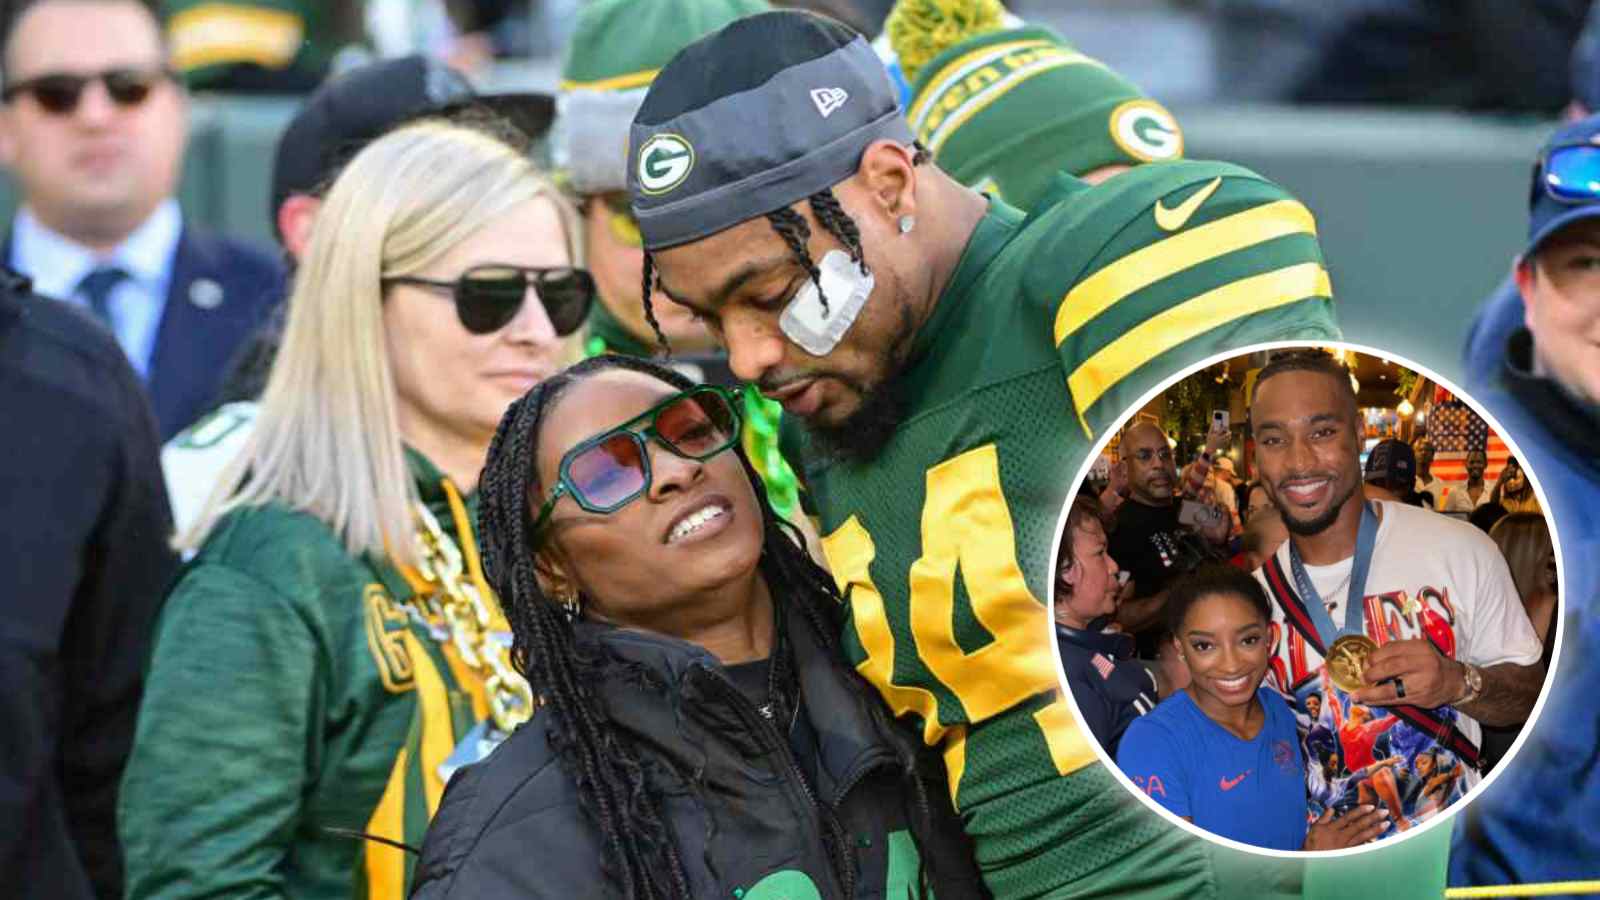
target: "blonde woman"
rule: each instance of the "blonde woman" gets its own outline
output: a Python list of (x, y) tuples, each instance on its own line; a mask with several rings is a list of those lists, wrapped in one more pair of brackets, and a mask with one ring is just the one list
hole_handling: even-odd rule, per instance
[(573, 356), (566, 340), (588, 314), (593, 280), (577, 266), (574, 217), (567, 205), (523, 157), (493, 136), (430, 120), (405, 127), (372, 143), (350, 162), (327, 195), (292, 293), (284, 342), (263, 397), (256, 428), (183, 543), (198, 553), (170, 595), (160, 625), (119, 811), (130, 898), (225, 896), (331, 898), (405, 896), (412, 863), (404, 851), (357, 834), (417, 846), (452, 769), (478, 758), (531, 711), (528, 688), (509, 668), (502, 617), (483, 578), (472, 531), (477, 480), (496, 426), (508, 405)]

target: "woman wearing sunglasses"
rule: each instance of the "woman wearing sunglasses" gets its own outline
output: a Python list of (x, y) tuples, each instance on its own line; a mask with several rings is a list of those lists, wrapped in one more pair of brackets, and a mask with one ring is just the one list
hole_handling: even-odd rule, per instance
[(399, 897), (405, 894), (409, 860), (403, 850), (359, 835), (417, 846), (452, 770), (479, 757), (532, 712), (533, 697), (509, 664), (509, 631), (481, 571), (471, 526), (478, 476), (496, 425), (509, 404), (576, 354), (566, 341), (586, 316), (592, 289), (574, 254), (575, 220), (555, 190), (510, 145), (477, 130), (431, 121), (409, 125), (371, 143), (350, 162), (327, 195), (293, 288), (283, 346), (266, 387), (255, 429), (183, 543), (199, 552), (169, 596), (157, 636), (119, 814), (130, 898), (271, 895), (300, 898)]
[(831, 578), (802, 551), (796, 530), (774, 513), (740, 445), (738, 397), (640, 359), (605, 355), (580, 363), (515, 403), (501, 424), (483, 475), (484, 568), (504, 603), (515, 636), (513, 658), (542, 702), (538, 714), (486, 762), (457, 774), (428, 836), (417, 873), (418, 898), (777, 898), (926, 897), (931, 884), (941, 899), (980, 895), (972, 854), (951, 810), (936, 758), (920, 756), (921, 742), (894, 729), (875, 693), (840, 660), (841, 603)]

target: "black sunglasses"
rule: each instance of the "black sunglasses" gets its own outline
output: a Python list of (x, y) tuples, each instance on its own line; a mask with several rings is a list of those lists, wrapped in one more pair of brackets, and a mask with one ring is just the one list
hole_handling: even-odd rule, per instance
[(519, 313), (531, 282), (557, 334), (564, 337), (577, 330), (587, 317), (595, 292), (594, 280), (587, 270), (571, 267), (525, 267), (501, 264), (484, 264), (469, 268), (455, 281), (442, 281), (406, 276), (385, 278), (382, 285), (407, 284), (451, 292), (461, 324), (472, 334), (489, 334), (504, 328)]
[(103, 83), (110, 98), (119, 106), (129, 108), (143, 104), (159, 82), (176, 77), (168, 70), (119, 68), (88, 75), (53, 73), (19, 81), (5, 87), (0, 95), (7, 104), (20, 94), (30, 93), (42, 109), (51, 114), (68, 115), (75, 111), (87, 86), (97, 80)]

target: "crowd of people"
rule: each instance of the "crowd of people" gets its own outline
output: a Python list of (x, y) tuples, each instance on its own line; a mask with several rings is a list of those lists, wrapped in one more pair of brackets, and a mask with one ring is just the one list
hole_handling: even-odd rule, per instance
[[(1465, 796), (1499, 761), (1534, 707), (1549, 657), (1549, 627), (1555, 606), (1554, 555), (1543, 515), (1532, 512), (1482, 531), (1434, 511), (1410, 446), (1393, 438), (1377, 442), (1361, 461), (1366, 436), (1349, 372), (1329, 355), (1312, 350), (1280, 353), (1251, 382), (1249, 431), (1256, 480), (1240, 488), (1249, 498), (1240, 529), (1216, 495), (1232, 491), (1230, 464), (1214, 482), (1205, 473), (1229, 436), (1218, 426), (1181, 483), (1167, 435), (1148, 421), (1123, 431), (1113, 477), (1098, 494), (1088, 485), (1070, 511), (1058, 561), (1056, 619), (1067, 676), (1086, 724), (1133, 782), (1171, 811), (1225, 837), (1277, 849), (1331, 849), (1411, 829)], [(1119, 573), (1125, 559), (1131, 578), (1123, 590), (1110, 578), (1080, 593), (1087, 572)], [(1451, 494), (1482, 486), (1482, 453), (1468, 454), (1468, 480)], [(1526, 478), (1512, 463), (1501, 485)]]
[[(1236, 493), (1220, 426), (1199, 462), (1181, 474), (1159, 429), (1128, 428), (1106, 501), (1074, 500), (1055, 593), (1069, 679), (1099, 679), (1100, 705), (1068, 703), (1048, 628), (1053, 527), (1070, 497), (1065, 478), (1140, 397), (1202, 361), (1250, 343), (1339, 339), (1332, 288), (1310, 211), (1268, 178), (1229, 163), (1185, 160), (1180, 123), (1154, 97), (993, 1), (894, 3), (877, 47), (847, 23), (754, 0), (593, 0), (577, 14), (557, 95), (480, 93), (435, 57), (377, 61), (319, 83), (279, 139), (272, 177), (273, 252), (194, 228), (176, 199), (189, 102), (175, 71), (175, 15), (209, 41), (233, 33), (197, 3), (165, 20), (143, 0), (32, 0), (7, 5), (0, 35), (0, 154), (22, 201), (2, 249), (0, 397), (20, 453), (0, 492), (7, 500), (0, 874), (25, 897), (864, 897), (1235, 896), (1242, 878), (1269, 896), (1300, 897), (1299, 864), (1249, 857), (1170, 827), (1121, 786), (1091, 747), (1108, 741), (1144, 791), (1204, 827), (1286, 847), (1348, 845), (1425, 820), (1478, 781), (1482, 729), (1521, 723), (1541, 685), (1557, 597), (1535, 539), (1523, 538), (1545, 625), (1537, 632), (1491, 539), (1438, 513), (1364, 498), (1346, 394), (1310, 356), (1262, 371), (1251, 410), (1261, 484)], [(1593, 428), (1594, 372), (1575, 335), (1588, 326), (1581, 236), (1600, 219), (1600, 197), (1548, 199), (1535, 183), (1533, 240), (1518, 269), (1528, 328), (1503, 325), (1503, 414), (1551, 499), (1563, 551), (1593, 541), (1594, 463), (1568, 428)], [(1465, 880), (1552, 877), (1584, 870), (1587, 833), (1532, 845), (1526, 829), (1579, 821), (1600, 775), (1583, 759), (1523, 768), (1523, 806), (1490, 792), (1450, 858)], [(1374, 600), (1364, 684), (1326, 686), (1314, 678)], [(1595, 641), (1592, 568), (1566, 556), (1567, 641)], [(1274, 517), (1288, 540), (1246, 540), (1256, 579), (1218, 569), (1199, 585), (1180, 576)], [(1590, 161), (1569, 135), (1540, 157), (1551, 176)], [(1214, 745), (1228, 731), (1228, 759), (1162, 752), (1176, 734)], [(1302, 767), (1306, 806), (1278, 802)], [(1239, 794), (1225, 786), (1239, 762), (1258, 776)], [(1523, 488), (1504, 479), (1491, 493), (1509, 511)], [(1556, 718), (1600, 727), (1564, 697)]]

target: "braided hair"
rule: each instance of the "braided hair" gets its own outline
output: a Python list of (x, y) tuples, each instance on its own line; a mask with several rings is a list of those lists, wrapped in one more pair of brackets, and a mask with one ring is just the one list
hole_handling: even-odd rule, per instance
[[(603, 355), (584, 360), (543, 382), (508, 408), (492, 441), (480, 483), (479, 537), (485, 574), (500, 599), (513, 633), (512, 661), (540, 699), (550, 746), (576, 786), (581, 806), (600, 834), (607, 875), (621, 897), (687, 899), (691, 893), (682, 859), (663, 816), (659, 794), (649, 786), (639, 748), (612, 721), (604, 703), (593, 687), (606, 660), (598, 649), (574, 640), (574, 629), (559, 604), (545, 595), (536, 575), (532, 516), (546, 489), (538, 480), (539, 439), (546, 416), (558, 397), (572, 385), (607, 370), (620, 369), (646, 374), (683, 391), (695, 384), (670, 368), (635, 357)], [(758, 475), (737, 446), (736, 450), (761, 511), (763, 540), (759, 569), (774, 597), (782, 647), (782, 609), (799, 612), (825, 653), (840, 656), (837, 637), (843, 626), (842, 600), (831, 576), (809, 557), (799, 530), (772, 510)], [(844, 884), (854, 882), (847, 834), (824, 809), (824, 842)], [(791, 660), (774, 648), (775, 680), (789, 688), (776, 693), (780, 708), (799, 692)], [(881, 730), (889, 727), (876, 695), (852, 673), (850, 683), (862, 692)], [(902, 760), (924, 817), (929, 804), (909, 753)]]
[[(806, 197), (818, 223), (844, 247), (852, 260), (859, 265), (864, 273), (869, 271), (863, 255), (859, 229), (852, 217), (845, 211), (831, 188), (826, 187)], [(821, 284), (821, 274), (807, 247), (812, 232), (805, 218), (787, 205), (767, 213), (766, 217), (774, 230), (788, 245), (796, 261), (806, 272), (816, 287), (824, 313), (828, 313), (828, 301)], [(652, 297), (656, 287), (656, 271), (651, 253), (646, 249), (643, 258), (642, 299), (646, 320), (650, 325), (662, 350), (670, 356), (670, 346), (655, 316)], [(921, 165), (929, 161), (931, 154), (919, 143), (914, 143), (912, 165)]]

